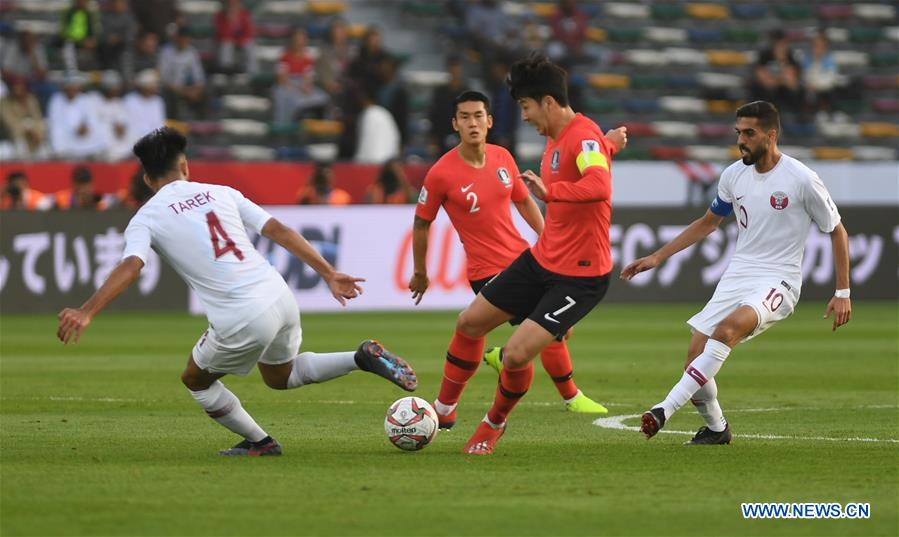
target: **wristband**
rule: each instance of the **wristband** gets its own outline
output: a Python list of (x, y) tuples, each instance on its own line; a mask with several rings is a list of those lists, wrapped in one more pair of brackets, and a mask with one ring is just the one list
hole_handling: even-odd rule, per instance
[(843, 298), (847, 299), (850, 298), (850, 290), (851, 289), (848, 288), (844, 289), (837, 289), (833, 295), (837, 298)]

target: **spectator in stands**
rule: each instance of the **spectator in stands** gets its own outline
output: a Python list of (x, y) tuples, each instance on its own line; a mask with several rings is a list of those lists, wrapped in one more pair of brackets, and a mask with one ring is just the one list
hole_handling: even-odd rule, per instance
[(491, 111), (493, 118), (493, 126), (488, 133), (488, 142), (504, 147), (514, 155), (517, 138), (517, 129), (520, 122), (518, 105), (510, 94), (506, 81), (510, 66), (503, 60), (498, 58), (491, 63), (489, 72), (490, 76), (487, 83), (491, 106)]
[(46, 127), (37, 98), (30, 92), (25, 77), (10, 77), (10, 97), (0, 100), (0, 122), (8, 133), (12, 143), (12, 151), (11, 158), (30, 160), (43, 159), (49, 157), (49, 149), (46, 143)]
[(305, 187), (300, 190), (297, 199), (297, 204), (308, 205), (334, 205), (338, 206), (352, 204), (351, 196), (344, 190), (333, 186), (333, 168), (331, 163), (321, 162), (316, 164), (316, 166), (312, 176)]
[(133, 144), (128, 132), (128, 126), (130, 119), (122, 98), (123, 82), (122, 78), (118, 71), (108, 70), (103, 73), (101, 83), (101, 92), (94, 96), (94, 112), (105, 140), (105, 150), (103, 158), (110, 161), (119, 161), (130, 157)]
[(374, 84), (372, 89), (377, 93), (380, 89), (380, 64), (390, 55), (383, 47), (382, 37), (379, 29), (370, 26), (364, 36), (358, 54), (349, 67), (348, 75), (352, 78), (361, 86)]
[(159, 95), (159, 78), (155, 70), (147, 69), (139, 73), (135, 79), (136, 90), (126, 95), (123, 102), (128, 119), (128, 140), (131, 145), (153, 130), (164, 126), (166, 117), (164, 100)]
[[(137, 20), (142, 31), (152, 33), (163, 40), (172, 34), (171, 29), (178, 17), (177, 0), (131, 0), (131, 10)], [(141, 71), (136, 69), (135, 72)]]
[(101, 13), (101, 21), (99, 43), (97, 51), (100, 68), (105, 70), (114, 69), (122, 73), (125, 71), (126, 56), (131, 53), (131, 48), (137, 36), (138, 28), (136, 20), (129, 9), (127, 0), (112, 0), (107, 11)]
[(349, 41), (347, 23), (341, 18), (336, 18), (330, 23), (327, 43), (321, 48), (315, 67), (316, 78), (319, 85), (334, 99), (343, 93), (345, 86), (344, 80), (352, 53)]
[(6, 185), (0, 197), (0, 209), (5, 210), (45, 210), (51, 208), (53, 204), (53, 198), (30, 188), (28, 182), (27, 175), (22, 171), (13, 171), (8, 174), (6, 180)]
[(375, 182), (368, 187), (364, 199), (365, 203), (374, 204), (402, 204), (415, 203), (417, 196), (416, 191), (407, 180), (401, 159), (389, 159), (382, 168)]
[(375, 98), (376, 91), (372, 84), (361, 87), (357, 95), (360, 113), (357, 122), (357, 140), (354, 158), (355, 162), (370, 164), (384, 164), (387, 160), (400, 156), (401, 143), (399, 128), (389, 111), (376, 103)]
[(288, 46), (283, 53), (277, 66), (277, 72), (275, 85), (272, 90), (274, 117), (274, 122), (288, 122), (296, 120), (298, 115), (304, 115), (308, 110), (324, 108), (330, 101), (328, 94), (314, 84), (314, 67), (315, 61), (307, 51), (307, 33), (301, 28), (297, 28), (292, 32)]
[(558, 7), (551, 20), (551, 24), (553, 35), (548, 51), (551, 58), (558, 62), (572, 63), (576, 62), (591, 61), (590, 57), (585, 54), (583, 48), (586, 41), (586, 34), (588, 26), (588, 16), (578, 8), (575, 0), (559, 0)]
[(470, 43), (469, 47), (477, 51), (481, 56), (482, 65), (489, 66), (495, 58), (502, 57), (508, 53), (508, 37), (513, 28), (510, 18), (503, 12), (500, 3), (496, 0), (475, 0), (468, 5), (465, 20), (466, 28)]
[(428, 116), (430, 123), (431, 142), (437, 146), (438, 154), (442, 155), (458, 143), (458, 139), (448, 118), (453, 118), (455, 106), (455, 98), (465, 89), (465, 82), (463, 78), (463, 65), (460, 57), (453, 55), (447, 59), (447, 69), (449, 76), (449, 81), (444, 85), (438, 86), (433, 93)]
[(144, 171), (142, 167), (138, 167), (138, 169), (132, 177), (128, 187), (120, 190), (116, 196), (116, 207), (120, 207), (131, 210), (137, 210), (153, 196), (154, 192), (149, 188), (144, 180)]
[(94, 68), (94, 52), (97, 46), (97, 38), (99, 34), (99, 23), (95, 12), (91, 11), (90, 0), (72, 0), (72, 5), (62, 14), (60, 37), (63, 44), (63, 57), (66, 69), (72, 71), (80, 69), (85, 71)]
[(60, 210), (105, 210), (108, 204), (101, 194), (95, 192), (93, 184), (93, 177), (89, 168), (82, 166), (76, 166), (73, 171), (71, 188), (59, 191), (54, 194), (56, 200), (55, 207)]
[(46, 74), (48, 62), (45, 49), (29, 29), (21, 29), (17, 32), (16, 39), (5, 46), (0, 61), (0, 68), (6, 76), (22, 77), (29, 82), (43, 80)]
[(126, 56), (125, 74), (129, 87), (134, 83), (134, 75), (148, 69), (156, 69), (159, 62), (158, 50), (159, 40), (159, 36), (153, 32), (147, 31), (142, 31), (138, 37), (133, 52)]
[(378, 103), (389, 111), (393, 117), (398, 127), (402, 146), (406, 144), (408, 140), (409, 100), (409, 95), (404, 82), (398, 72), (399, 62), (393, 56), (388, 56), (381, 61), (380, 68), (380, 87), (377, 98)]
[(63, 84), (63, 90), (53, 95), (48, 104), (47, 122), (49, 126), (49, 138), (52, 151), (61, 158), (93, 158), (99, 156), (105, 148), (103, 136), (95, 114), (92, 98), (81, 91), (85, 81), (79, 72), (68, 74)]
[(243, 58), (243, 71), (252, 75), (258, 71), (258, 64), (254, 41), (255, 33), (255, 28), (250, 11), (242, 6), (241, 0), (223, 0), (223, 7), (216, 15), (214, 20), (216, 41), (218, 46), (218, 57), (219, 67), (226, 71), (234, 71), (236, 52), (241, 51)]
[(806, 90), (806, 102), (812, 112), (823, 114), (832, 111), (833, 95), (839, 76), (837, 65), (829, 48), (828, 40), (824, 29), (819, 29), (812, 38), (812, 44), (810, 53), (804, 56), (802, 64), (802, 76)]
[(160, 75), (165, 91), (166, 106), (176, 119), (192, 119), (196, 116), (205, 117), (206, 87), (205, 75), (198, 50), (191, 44), (191, 32), (188, 27), (183, 26), (178, 29), (174, 42), (163, 47), (160, 53), (159, 64)]
[(785, 111), (799, 114), (802, 110), (802, 90), (800, 82), (800, 65), (790, 47), (785, 34), (782, 30), (773, 30), (769, 35), (769, 46), (760, 52), (750, 85), (750, 101), (762, 100), (772, 102), (782, 114)]

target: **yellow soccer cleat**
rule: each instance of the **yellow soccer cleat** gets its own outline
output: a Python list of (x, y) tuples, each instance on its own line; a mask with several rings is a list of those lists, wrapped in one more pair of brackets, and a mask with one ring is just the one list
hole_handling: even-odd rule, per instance
[(566, 403), (566, 410), (570, 412), (592, 414), (608, 414), (608, 409), (602, 405), (594, 401), (588, 397), (579, 390), (576, 396), (568, 403)]
[(492, 368), (499, 374), (502, 368), (502, 347), (492, 347), (485, 352), (483, 356), (483, 361)]

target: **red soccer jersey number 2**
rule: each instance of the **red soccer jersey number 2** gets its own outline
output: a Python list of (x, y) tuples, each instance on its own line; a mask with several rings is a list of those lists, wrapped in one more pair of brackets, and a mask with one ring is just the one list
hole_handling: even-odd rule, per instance
[[(244, 259), (244, 255), (228, 235), (214, 211), (206, 213), (207, 222), (211, 237), (211, 241), (214, 249), (215, 258), (217, 259), (229, 252), (233, 252), (240, 262)], [(220, 246), (220, 242), (224, 242), (224, 246)]]

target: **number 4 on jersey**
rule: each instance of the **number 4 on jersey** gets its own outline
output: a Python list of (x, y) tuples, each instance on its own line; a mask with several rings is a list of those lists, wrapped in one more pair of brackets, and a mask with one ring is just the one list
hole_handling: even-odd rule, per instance
[[(214, 211), (209, 211), (206, 215), (207, 222), (214, 251), (215, 258), (217, 259), (229, 252), (233, 252), (237, 259), (241, 261), (244, 259), (243, 253), (237, 248), (235, 243), (228, 235)], [(224, 246), (220, 246), (220, 241), (224, 243)]]

